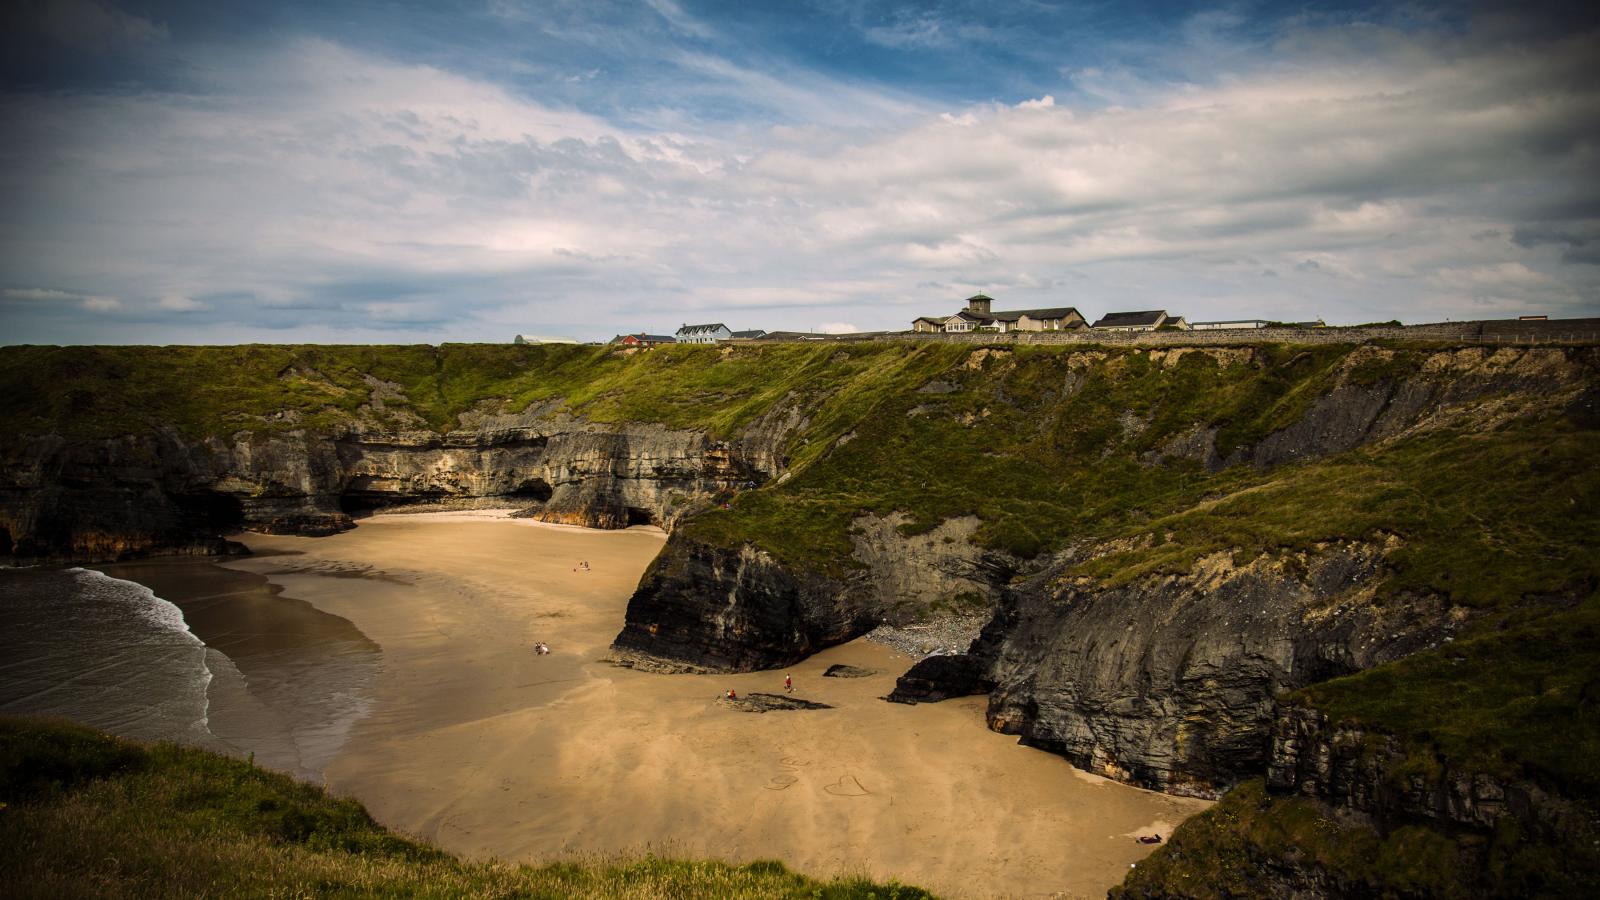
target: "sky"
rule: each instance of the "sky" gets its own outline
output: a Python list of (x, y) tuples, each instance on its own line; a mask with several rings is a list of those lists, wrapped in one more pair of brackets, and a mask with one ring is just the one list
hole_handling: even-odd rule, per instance
[(1600, 8), (1590, 4), (1283, 3), (797, 0), (480, 0), (445, 2), (13, 0), (0, 15), (0, 343), (504, 342), (517, 333), (597, 340), (628, 332), (670, 333), (685, 322), (796, 331), (905, 330), (915, 316), (952, 313), (978, 290), (995, 297), (995, 310), (1074, 306), (1085, 315), (1158, 308), (1196, 320), (1249, 318), (1357, 323), (1600, 314)]

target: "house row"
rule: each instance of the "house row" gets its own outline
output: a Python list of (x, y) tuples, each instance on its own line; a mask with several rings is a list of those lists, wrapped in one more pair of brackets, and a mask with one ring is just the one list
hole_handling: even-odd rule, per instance
[[(912, 321), (912, 331), (918, 333), (958, 333), (981, 331), (1002, 333), (1024, 331), (1056, 331), (1090, 329), (1112, 332), (1146, 332), (1160, 330), (1229, 330), (1262, 328), (1277, 324), (1263, 320), (1229, 320), (1189, 323), (1185, 317), (1172, 315), (1164, 310), (1155, 310), (1108, 313), (1091, 324), (1074, 308), (1068, 307), (1007, 311), (992, 311), (992, 298), (980, 293), (967, 299), (965, 308), (950, 316), (921, 316)], [(1292, 323), (1297, 327), (1323, 327), (1323, 322), (1319, 319), (1312, 322)]]
[(619, 335), (610, 340), (609, 344), (629, 346), (653, 346), (678, 343), (707, 344), (730, 340), (756, 340), (767, 336), (767, 332), (760, 329), (732, 331), (723, 323), (684, 324), (672, 335), (654, 335), (643, 333)]
[(912, 331), (922, 333), (942, 332), (951, 333), (991, 330), (1000, 332), (1021, 331), (1061, 331), (1085, 327), (1084, 317), (1074, 308), (1066, 307), (994, 312), (991, 308), (993, 299), (981, 293), (967, 299), (967, 307), (951, 316), (923, 316), (913, 320)]

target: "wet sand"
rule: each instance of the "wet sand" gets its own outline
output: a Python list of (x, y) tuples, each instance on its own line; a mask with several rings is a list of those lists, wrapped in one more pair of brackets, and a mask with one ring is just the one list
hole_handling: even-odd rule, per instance
[[(810, 875), (858, 872), (899, 879), (953, 896), (1100, 896), (1154, 848), (1134, 842), (1134, 834), (1162, 833), (1208, 804), (1108, 782), (984, 728), (982, 697), (911, 707), (880, 701), (912, 660), (865, 640), (831, 649), (791, 669), (797, 698), (833, 705), (833, 709), (746, 713), (721, 701), (724, 691), (782, 693), (783, 671), (730, 676), (651, 676), (603, 662), (638, 578), (665, 540), (658, 530), (599, 532), (472, 515), (375, 516), (350, 533), (319, 539), (250, 535), (244, 540), (262, 555), (225, 564), (264, 576), (291, 596), (349, 621), (383, 650), (374, 705), (325, 772), (330, 788), (359, 798), (385, 824), (471, 856), (538, 862), (571, 854), (664, 853), (744, 861), (774, 857)], [(820, 677), (834, 662), (875, 669), (880, 674), (858, 680)], [(553, 651), (543, 657), (530, 651), (542, 639)], [(572, 571), (584, 559), (592, 571)]]
[(206, 663), (213, 677), (208, 686), (207, 731), (217, 739), (203, 745), (243, 757), (252, 756), (261, 764), (311, 780), (321, 781), (325, 769), (347, 740), (350, 728), (371, 706), (371, 693), (381, 655), (378, 647), (346, 619), (324, 613), (304, 601), (281, 595), (281, 588), (260, 575), (223, 568), (204, 558), (166, 558), (98, 566), (106, 575), (142, 584), (179, 608), (190, 631), (206, 645)]

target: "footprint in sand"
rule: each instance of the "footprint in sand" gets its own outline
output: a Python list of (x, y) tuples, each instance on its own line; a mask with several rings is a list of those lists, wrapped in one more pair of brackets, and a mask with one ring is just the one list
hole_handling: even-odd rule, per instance
[(844, 775), (835, 783), (824, 786), (824, 790), (831, 795), (845, 797), (856, 797), (868, 795), (872, 793), (863, 786), (854, 775)]

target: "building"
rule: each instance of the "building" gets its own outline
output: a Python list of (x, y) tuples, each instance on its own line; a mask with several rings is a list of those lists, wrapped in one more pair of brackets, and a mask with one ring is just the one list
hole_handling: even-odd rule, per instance
[(615, 345), (634, 347), (648, 347), (676, 343), (674, 336), (639, 333), (637, 334), (619, 335), (613, 338), (609, 343)]
[(745, 330), (732, 332), (731, 337), (737, 340), (758, 340), (763, 338), (769, 333), (764, 330), (760, 329)]
[(516, 334), (513, 341), (514, 344), (578, 344), (577, 340), (566, 337)]
[(1270, 323), (1265, 320), (1225, 320), (1223, 321), (1193, 322), (1189, 327), (1193, 330), (1237, 330), (1256, 329), (1268, 327)]
[(952, 316), (922, 316), (912, 321), (912, 331), (917, 333), (989, 331), (1002, 333), (1014, 331), (1060, 331), (1085, 327), (1085, 319), (1076, 309), (1068, 307), (1005, 311), (991, 311), (992, 298), (980, 293), (966, 299), (967, 307)]
[(676, 343), (693, 343), (697, 344), (714, 343), (721, 340), (726, 340), (732, 337), (732, 332), (722, 323), (691, 325), (685, 324), (680, 327), (675, 334)]
[(1170, 317), (1165, 310), (1145, 311), (1108, 313), (1091, 326), (1098, 330), (1122, 332), (1150, 332), (1165, 327), (1188, 331), (1190, 326), (1182, 316)]

